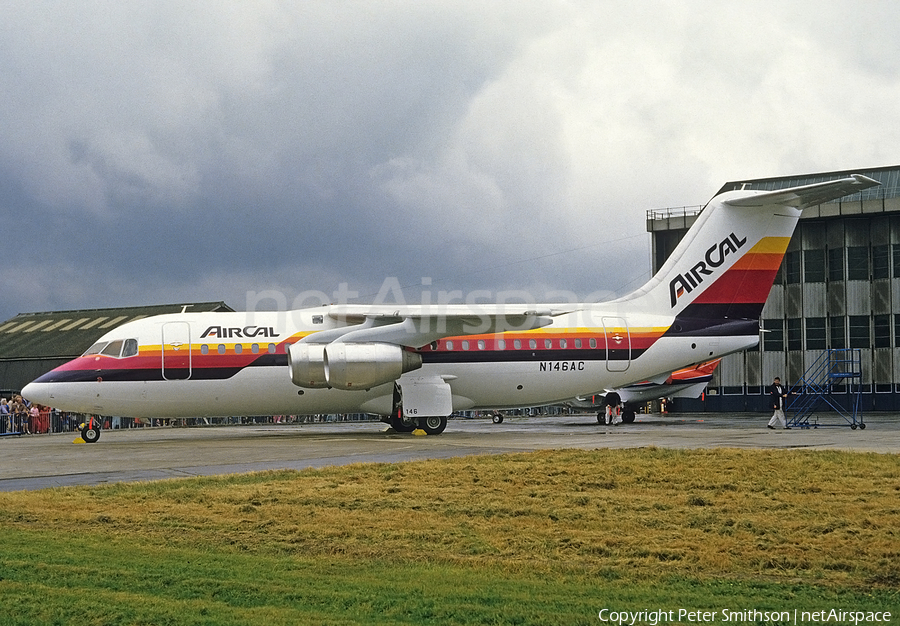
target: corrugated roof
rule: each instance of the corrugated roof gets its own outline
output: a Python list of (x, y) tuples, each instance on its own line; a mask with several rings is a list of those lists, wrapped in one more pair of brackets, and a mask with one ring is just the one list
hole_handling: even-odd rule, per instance
[(205, 302), (201, 303), (156, 305), (152, 306), (34, 313), (22, 313), (0, 325), (0, 361), (47, 359), (70, 359), (81, 354), (110, 329), (123, 323), (152, 315), (181, 312), (187, 306), (191, 312), (234, 311), (223, 302)]

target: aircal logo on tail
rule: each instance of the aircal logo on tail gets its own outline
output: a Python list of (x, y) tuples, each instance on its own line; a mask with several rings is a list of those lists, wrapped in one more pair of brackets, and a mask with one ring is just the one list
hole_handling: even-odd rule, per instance
[(698, 261), (688, 272), (678, 275), (670, 281), (671, 306), (674, 308), (678, 300), (685, 292), (689, 293), (704, 282), (704, 277), (714, 274), (712, 269), (717, 268), (725, 262), (726, 256), (742, 248), (747, 241), (746, 237), (739, 239), (733, 232), (719, 243), (712, 246), (708, 249), (703, 260)]

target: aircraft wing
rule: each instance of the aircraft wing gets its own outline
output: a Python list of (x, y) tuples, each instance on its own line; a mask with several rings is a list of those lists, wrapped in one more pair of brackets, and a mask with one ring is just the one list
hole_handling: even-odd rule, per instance
[(416, 348), (445, 337), (478, 334), (489, 334), (515, 330), (526, 331), (550, 326), (553, 317), (570, 311), (561, 309), (537, 309), (523, 305), (493, 305), (489, 306), (459, 305), (409, 307), (336, 305), (328, 308), (327, 315), (335, 320), (349, 323), (348, 325), (311, 334), (299, 342), (319, 344), (353, 342), (363, 343), (376, 342)]

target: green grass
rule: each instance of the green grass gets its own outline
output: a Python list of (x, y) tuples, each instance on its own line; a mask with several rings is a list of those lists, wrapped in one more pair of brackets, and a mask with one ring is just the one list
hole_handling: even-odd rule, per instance
[(0, 494), (0, 624), (596, 624), (599, 609), (819, 610), (823, 608), (890, 611), (900, 620), (900, 465), (897, 456), (824, 452), (642, 450), (549, 452), (332, 468)]

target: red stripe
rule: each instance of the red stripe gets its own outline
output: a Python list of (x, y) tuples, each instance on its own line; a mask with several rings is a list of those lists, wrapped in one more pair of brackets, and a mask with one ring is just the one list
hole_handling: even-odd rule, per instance
[(710, 304), (752, 303), (756, 304), (765, 302), (771, 290), (778, 268), (761, 270), (743, 270), (731, 268), (727, 271), (694, 300), (695, 303)]

